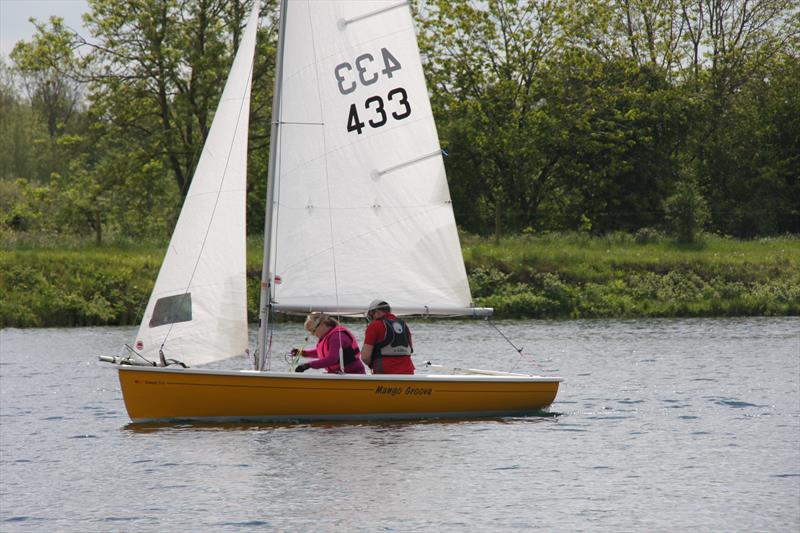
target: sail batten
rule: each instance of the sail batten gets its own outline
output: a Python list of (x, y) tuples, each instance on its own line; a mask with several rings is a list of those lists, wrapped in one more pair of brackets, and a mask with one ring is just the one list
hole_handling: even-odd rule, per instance
[(341, 19), (338, 24), (339, 28), (344, 30), (347, 25), (364, 20), (391, 10), (409, 5), (409, 0), (403, 0), (393, 5), (383, 7), (374, 11), (365, 13), (357, 16), (351, 19)]

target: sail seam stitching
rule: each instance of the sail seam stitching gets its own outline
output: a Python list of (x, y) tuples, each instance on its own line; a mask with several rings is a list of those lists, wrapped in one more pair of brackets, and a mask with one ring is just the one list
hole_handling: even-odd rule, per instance
[[(314, 20), (311, 14), (310, 0), (307, 4), (309, 15), (309, 23), (311, 27), (311, 44), (314, 57), (314, 69), (319, 107), (320, 115), (324, 122), (324, 110), (322, 107), (322, 92), (320, 84), (318, 54), (317, 55), (316, 42), (314, 28)], [(332, 209), (328, 212), (329, 224), (329, 230), (331, 246), (334, 292), (334, 296), (337, 308), (339, 304), (338, 275), (336, 261), (336, 246), (333, 229), (334, 225), (333, 220)], [(322, 145), (324, 157), (324, 161), (323, 165), (325, 176), (326, 189), (328, 200), (328, 205), (331, 206), (331, 193), (330, 178), (328, 166), (328, 158), (327, 141), (324, 129), (322, 130)]]

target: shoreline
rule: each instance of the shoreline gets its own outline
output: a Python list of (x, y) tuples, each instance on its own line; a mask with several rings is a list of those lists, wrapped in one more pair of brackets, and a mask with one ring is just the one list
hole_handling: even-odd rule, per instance
[[(625, 236), (591, 237), (580, 235), (515, 236), (495, 244), (487, 240), (462, 235), (462, 248), (475, 306), (495, 307), (494, 318), (561, 319), (611, 318), (800, 316), (800, 237), (783, 237), (746, 241), (712, 237), (697, 245), (681, 245), (665, 241), (641, 244)], [(57, 327), (137, 324), (159, 269), (164, 247), (99, 247), (87, 246), (64, 249), (44, 248), (0, 248), (0, 327)], [(248, 247), (248, 319), (257, 322), (258, 291), (261, 266), (259, 246)]]

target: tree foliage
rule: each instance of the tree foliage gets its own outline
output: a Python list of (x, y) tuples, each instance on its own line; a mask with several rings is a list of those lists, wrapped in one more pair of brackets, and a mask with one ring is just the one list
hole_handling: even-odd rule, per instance
[[(17, 137), (3, 141), (3, 180), (26, 179), (12, 191), (25, 197), (7, 223), (53, 232), (70, 231), (93, 234), (98, 243), (109, 233), (133, 238), (168, 234), (189, 185), (243, 29), (244, 20), (253, 0), (232, 2), (221, 0), (134, 0), (127, 2), (90, 0), (90, 11), (83, 17), (91, 36), (82, 36), (64, 27), (61, 19), (53, 18), (48, 26), (36, 22), (36, 33), (30, 42), (19, 42), (12, 55), (16, 79), (27, 91), (27, 107), (10, 84), (3, 84), (3, 104), (14, 123), (34, 123), (34, 131), (22, 136), (24, 142), (45, 144), (52, 155), (48, 159), (34, 154), (15, 162)], [(268, 23), (262, 32), (255, 74), (254, 86), (264, 90), (272, 73), (274, 32)], [(255, 151), (267, 142), (270, 94), (257, 94), (251, 107)], [(45, 124), (50, 138), (42, 136), (38, 124)]]
[(70, 121), (76, 114), (81, 96), (81, 87), (78, 81), (69, 75), (75, 70), (77, 61), (73, 48), (73, 35), (63, 24), (63, 20), (54, 16), (50, 21), (50, 28), (43, 24), (35, 23), (37, 31), (31, 42), (19, 41), (10, 55), (21, 75), (22, 83), (28, 95), (32, 107), (44, 120), (50, 137), (55, 138), (64, 133)]
[[(669, 230), (686, 239), (678, 221), (694, 220), (692, 238), (700, 228), (743, 237), (800, 231), (800, 12), (792, 0), (421, 0), (414, 5), (420, 48), (446, 162), (457, 221), (465, 231), (494, 235), (564, 229), (601, 233)], [(78, 35), (57, 18), (36, 23), (33, 39), (16, 44), (8, 65), (0, 62), (0, 226), (3, 232), (42, 231), (94, 235), (94, 239), (163, 237), (169, 233), (192, 177), (252, 0), (90, 0), (85, 20), (88, 35)], [(248, 230), (261, 232), (277, 25), (274, 3), (268, 1), (257, 47), (251, 108)], [(680, 218), (685, 206), (693, 216)]]
[(148, 153), (157, 151), (171, 172), (180, 193), (185, 194), (212, 120), (217, 98), (225, 82), (232, 52), (238, 43), (239, 29), (243, 22), (244, 11), (228, 7), (241, 5), (220, 0), (203, 0), (187, 3), (176, 0), (139, 0), (124, 2), (92, 0), (86, 22), (95, 42), (88, 63), (87, 79), (92, 88), (92, 99), (100, 114), (134, 134), (136, 143), (149, 146)]
[(470, 231), (499, 234), (511, 230), (584, 229), (599, 233), (669, 225), (664, 205), (690, 177), (697, 182), (711, 213), (709, 229), (740, 236), (800, 231), (798, 179), (796, 119), (799, 113), (795, 80), (786, 76), (799, 62), (800, 14), (790, 1), (706, 0), (692, 3), (678, 0), (584, 0), (577, 2), (506, 0), (455, 2), (436, 0), (419, 9), (420, 44), (441, 137), (449, 149), (448, 171), (459, 223)]

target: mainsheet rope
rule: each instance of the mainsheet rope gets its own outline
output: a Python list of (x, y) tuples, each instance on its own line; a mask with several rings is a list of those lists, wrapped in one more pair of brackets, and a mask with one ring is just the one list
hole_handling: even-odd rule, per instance
[(511, 370), (513, 372), (519, 366), (520, 362), (524, 359), (542, 370), (543, 368), (533, 357), (528, 355), (523, 352), (524, 348), (522, 346), (518, 347), (487, 317), (486, 323), (492, 327), (496, 332), (512, 346), (519, 356)]

